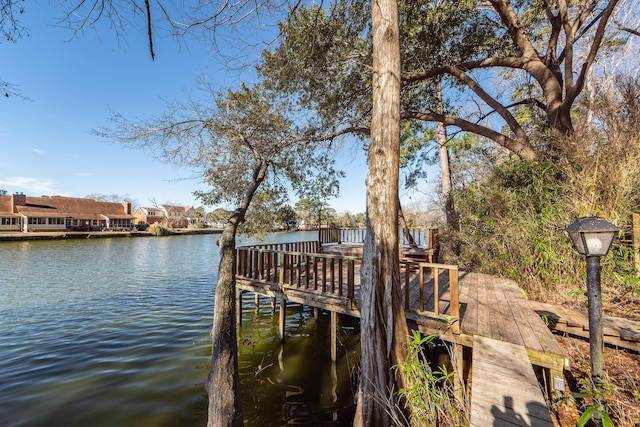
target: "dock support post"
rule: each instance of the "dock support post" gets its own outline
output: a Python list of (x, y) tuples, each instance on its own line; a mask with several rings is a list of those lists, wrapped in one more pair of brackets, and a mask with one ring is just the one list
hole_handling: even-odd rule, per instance
[(277, 298), (273, 297), (271, 299), (271, 312), (274, 313), (275, 313), (276, 309), (276, 299)]
[(338, 336), (337, 338), (338, 330), (338, 313), (334, 311), (330, 311), (330, 318), (331, 340), (331, 361), (335, 363), (337, 360), (337, 342)]
[(242, 299), (243, 291), (241, 290), (237, 290), (236, 293), (236, 318), (237, 326), (241, 326), (242, 324), (242, 310), (243, 312)]
[[(332, 392), (332, 402), (337, 404), (338, 398), (337, 390), (338, 386), (337, 367), (335, 362), (334, 361), (331, 365), (331, 370)], [(338, 417), (337, 411), (332, 411), (332, 419), (333, 421), (337, 421), (337, 417)]]
[(260, 299), (260, 295), (258, 293), (254, 293), (254, 299), (255, 309), (257, 313), (259, 310)]
[(285, 336), (285, 330), (286, 308), (286, 300), (281, 298), (280, 303), (279, 324), (279, 333), (280, 343), (284, 342)]
[(316, 322), (319, 321), (320, 313), (320, 309), (316, 307), (313, 307), (313, 315), (314, 319)]
[(452, 355), (452, 362), (454, 369), (455, 373), (454, 378), (454, 397), (462, 402), (464, 398), (464, 360), (463, 355), (464, 347), (460, 344), (454, 342), (451, 357)]

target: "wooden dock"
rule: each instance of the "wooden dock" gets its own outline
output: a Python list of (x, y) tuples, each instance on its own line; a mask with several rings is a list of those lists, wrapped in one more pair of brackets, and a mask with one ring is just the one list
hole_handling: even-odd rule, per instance
[[(482, 425), (493, 412), (511, 413), (528, 420), (532, 415), (521, 405), (538, 404), (542, 395), (532, 365), (537, 366), (546, 377), (545, 382), (548, 388), (564, 389), (563, 370), (565, 363), (564, 352), (547, 326), (529, 304), (527, 299), (514, 282), (482, 274), (458, 271), (456, 266), (419, 262), (405, 259), (400, 261), (402, 290), (407, 320), (410, 327), (426, 334), (435, 334), (446, 341), (472, 349), (471, 360), (453, 361), (461, 373), (464, 362), (472, 362), (472, 395), (477, 397), (486, 394), (478, 384), (489, 384), (491, 375), (503, 376), (509, 384), (505, 389), (510, 395), (495, 394), (475, 402), (485, 409), (483, 417), (477, 425)], [(237, 286), (240, 292), (250, 292), (280, 299), (280, 315), (283, 320), (288, 301), (330, 311), (334, 325), (338, 313), (360, 318), (360, 258), (337, 252), (327, 254), (317, 242), (300, 242), (238, 249), (237, 260)], [(500, 369), (487, 365), (492, 356), (502, 364)], [(284, 321), (281, 321), (281, 336), (284, 337)], [(543, 409), (535, 409), (548, 414), (542, 399)]]
[(527, 362), (527, 353), (524, 346), (475, 335), (471, 387), (471, 410), (470, 423), (472, 427), (500, 426), (509, 427), (517, 426), (528, 427), (554, 427), (534, 371), (531, 364)]

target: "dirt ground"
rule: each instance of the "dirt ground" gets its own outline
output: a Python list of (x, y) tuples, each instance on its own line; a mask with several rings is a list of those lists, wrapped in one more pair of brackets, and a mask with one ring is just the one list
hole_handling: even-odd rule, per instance
[[(604, 403), (613, 425), (617, 427), (640, 427), (640, 355), (636, 353), (607, 347), (605, 351), (605, 368), (609, 381), (599, 400)], [(563, 346), (570, 361), (570, 366), (565, 371), (565, 394), (553, 397), (552, 407), (555, 411), (557, 426), (564, 427), (574, 427), (581, 414), (596, 402), (590, 379), (590, 354), (588, 341), (576, 338), (557, 336), (559, 343)], [(598, 424), (590, 422), (589, 426)], [(574, 394), (581, 393), (580, 397)]]

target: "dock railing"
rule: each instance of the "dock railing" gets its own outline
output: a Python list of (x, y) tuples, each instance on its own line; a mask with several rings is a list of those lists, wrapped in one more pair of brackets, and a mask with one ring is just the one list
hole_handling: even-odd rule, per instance
[[(342, 244), (346, 243), (361, 244), (365, 241), (366, 229), (354, 228), (321, 228), (319, 231), (319, 239), (321, 244), (328, 244), (333, 243)], [(429, 228), (409, 228), (408, 233), (419, 248), (433, 248), (437, 246), (438, 242), (437, 233), (437, 229)], [(401, 229), (399, 233), (400, 245), (408, 246), (411, 239), (407, 236), (407, 232)]]
[[(238, 278), (277, 286), (283, 293), (289, 288), (328, 296), (345, 298), (345, 305), (349, 308), (357, 308), (359, 293), (359, 279), (356, 275), (362, 260), (358, 257), (325, 254), (319, 253), (319, 246), (317, 242), (297, 242), (268, 245), (262, 245), (237, 248), (236, 273)], [(414, 311), (420, 314), (450, 321), (452, 331), (458, 334), (460, 316), (458, 266), (405, 260), (400, 260), (401, 277), (403, 281), (405, 310)], [(449, 304), (446, 304), (447, 291)]]
[[(236, 273), (239, 278), (275, 284), (282, 288), (293, 288), (321, 293), (327, 295), (345, 297), (352, 304), (355, 297), (355, 264), (361, 260), (359, 258), (283, 249), (273, 249), (265, 247), (237, 247)], [(303, 242), (307, 243), (318, 243), (316, 242)]]
[[(418, 299), (417, 312), (440, 318), (448, 318), (451, 322), (452, 332), (459, 333), (460, 306), (459, 299), (459, 280), (458, 267), (454, 265), (441, 264), (425, 262), (414, 262), (406, 260), (400, 260), (401, 274), (403, 271), (404, 287), (405, 293), (404, 297), (405, 309), (413, 311), (411, 294), (417, 284), (418, 290)], [(449, 294), (449, 307), (440, 307), (441, 297), (444, 301), (447, 290)]]

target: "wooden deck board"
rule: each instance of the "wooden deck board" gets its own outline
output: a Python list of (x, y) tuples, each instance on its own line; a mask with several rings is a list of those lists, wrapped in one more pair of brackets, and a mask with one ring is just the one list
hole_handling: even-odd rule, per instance
[(467, 285), (467, 272), (462, 277), (460, 284), (461, 284), (460, 301), (464, 307), (461, 311), (461, 329), (471, 334), (478, 329), (478, 312), (477, 308), (478, 304), (478, 289), (481, 285), (477, 282), (475, 286)]
[(495, 281), (488, 281), (487, 285), (490, 297), (494, 301), (491, 319), (492, 330), (491, 331), (491, 337), (505, 341), (523, 345), (522, 337), (518, 330), (518, 326), (511, 316), (510, 302), (506, 297), (500, 286), (496, 286)]
[[(534, 334), (528, 332), (529, 328), (526, 313), (524, 312), (525, 308), (521, 305), (513, 304), (510, 306), (511, 310), (511, 314), (515, 324), (520, 325), (524, 328), (526, 327), (526, 330), (519, 329), (523, 345), (527, 348), (536, 351), (543, 351), (542, 345)], [(512, 288), (503, 289), (503, 291), (507, 297), (514, 300), (519, 297), (522, 298), (518, 289)]]
[[(552, 319), (551, 328), (556, 331), (588, 339), (589, 335), (588, 318), (586, 314), (576, 309), (533, 301), (529, 301), (529, 306), (540, 316), (547, 316)], [(640, 322), (631, 320), (607, 316), (603, 317), (603, 331), (605, 344), (612, 346), (624, 348), (636, 351), (640, 351)]]
[(489, 425), (496, 426), (531, 426), (550, 427), (554, 426), (532, 367), (528, 360), (527, 354), (524, 346), (479, 336), (475, 336), (474, 343), (472, 377), (471, 414), (470, 426), (484, 427)]

